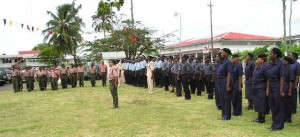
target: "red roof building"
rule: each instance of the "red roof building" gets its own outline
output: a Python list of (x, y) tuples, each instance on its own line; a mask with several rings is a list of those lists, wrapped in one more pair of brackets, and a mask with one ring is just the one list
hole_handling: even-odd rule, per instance
[(40, 51), (38, 50), (33, 50), (31, 51), (19, 51), (19, 55), (36, 55), (40, 54)]

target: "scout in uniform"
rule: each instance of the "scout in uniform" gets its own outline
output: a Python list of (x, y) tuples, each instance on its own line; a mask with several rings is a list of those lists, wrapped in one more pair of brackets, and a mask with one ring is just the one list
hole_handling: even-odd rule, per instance
[(233, 67), (232, 77), (233, 79), (233, 97), (232, 101), (233, 109), (233, 115), (236, 116), (241, 116), (242, 114), (242, 77), (244, 73), (243, 72), (242, 64), (240, 63), (239, 62), (239, 55), (235, 54), (233, 55), (232, 56), (232, 60), (231, 60)]
[(284, 89), (284, 75), (285, 69), (283, 64), (281, 60), (280, 59), (282, 56), (282, 52), (277, 48), (273, 48), (270, 53), (271, 67), (269, 70), (269, 74), (268, 77), (270, 82), (269, 87), (269, 91), (266, 96), (269, 96), (269, 100), (272, 114), (272, 120), (273, 122), (271, 127), (269, 128), (273, 131), (282, 130), (284, 127), (284, 107), (283, 98), (281, 98), (285, 96), (283, 89)]
[(245, 75), (245, 86), (246, 98), (248, 101), (248, 105), (247, 110), (252, 110), (253, 108), (253, 98), (252, 81), (252, 75), (255, 68), (255, 65), (253, 61), (253, 54), (249, 53), (248, 54), (246, 58)]
[(36, 72), (36, 75), (39, 87), (40, 91), (44, 91), (44, 72), (42, 68), (39, 68), (39, 71)]
[(68, 77), (70, 77), (71, 87), (74, 88), (76, 87), (77, 80), (76, 75), (77, 71), (75, 67), (74, 68), (74, 64), (71, 64), (71, 69), (70, 67), (69, 72), (70, 76)]
[(101, 61), (100, 69), (101, 73), (102, 85), (104, 87), (106, 87), (107, 75), (107, 67), (104, 63), (104, 61)]
[(63, 89), (67, 89), (68, 85), (68, 72), (66, 66), (65, 68), (65, 64), (62, 64), (59, 73), (60, 71), (61, 84)]
[(267, 55), (265, 54), (259, 54), (256, 61), (257, 65), (252, 74), (252, 80), (251, 78), (252, 84), (252, 85), (253, 97), (254, 109), (258, 114), (258, 118), (252, 122), (265, 123), (265, 116), (267, 113), (268, 112), (267, 107), (269, 103), (266, 97), (266, 95), (269, 90), (268, 87), (269, 89), (268, 71), (270, 68), (269, 64), (265, 63), (267, 62)]
[(20, 67), (17, 68), (19, 72), (18, 77), (17, 77), (19, 81), (19, 86), (18, 84), (19, 88), (19, 91), (22, 91), (23, 89), (23, 80), (24, 78), (23, 73), (20, 69)]
[(19, 73), (18, 69), (14, 66), (12, 66), (11, 74), (12, 78), (12, 83), (14, 92), (17, 93), (15, 92), (20, 92), (19, 85), (20, 83), (18, 79), (19, 75)]
[(190, 68), (189, 64), (187, 62), (188, 56), (184, 55), (182, 58), (179, 71), (180, 75), (179, 79), (181, 80), (183, 88), (185, 94), (185, 98), (186, 100), (190, 100), (191, 99), (191, 95), (189, 87), (189, 82), (187, 81), (189, 81), (188, 77), (189, 79)]
[(300, 65), (297, 61), (298, 59), (298, 55), (299, 57), (298, 53), (292, 52), (290, 57), (292, 58), (292, 62), (291, 67), (295, 68), (296, 73), (295, 86), (292, 92), (293, 92), (292, 95), (293, 100), (292, 103), (292, 114), (296, 114), (297, 110), (297, 103), (298, 105), (297, 100), (298, 102), (297, 96), (297, 92), (299, 79), (300, 71)]
[(194, 71), (195, 84), (197, 89), (197, 96), (201, 96), (202, 94), (201, 84), (200, 82), (202, 79), (203, 71), (203, 67), (200, 62), (200, 58), (199, 56), (196, 60)]
[(48, 74), (49, 76), (48, 72), (49, 73), (47, 68), (43, 68), (44, 74), (44, 90), (46, 90), (48, 82)]
[(119, 75), (118, 70), (116, 65), (117, 61), (113, 60), (110, 60), (109, 63), (110, 67), (109, 71), (108, 78), (110, 84), (110, 88), (111, 94), (113, 98), (113, 104), (114, 108), (118, 108), (118, 94), (117, 90), (118, 82)]
[(147, 79), (148, 91), (151, 95), (153, 93), (154, 83), (153, 85), (154, 81), (154, 64), (153, 60), (152, 62), (153, 58), (152, 56), (149, 56), (148, 59), (147, 74), (146, 72), (147, 76)]
[(32, 82), (31, 73), (33, 72), (30, 71), (30, 67), (26, 67), (26, 69), (24, 73), (23, 74), (23, 75), (25, 79), (26, 85), (26, 87), (29, 93), (30, 92), (32, 91)]
[(33, 69), (34, 68), (30, 67), (30, 71), (31, 71), (30, 75), (31, 81), (31, 90), (34, 90), (34, 80), (35, 82), (34, 78), (34, 74), (35, 74)]
[(94, 63), (91, 63), (90, 70), (90, 78), (92, 87), (95, 87), (96, 83), (95, 80), (96, 82), (96, 70), (97, 72), (95, 65), (94, 67)]
[(215, 67), (211, 62), (209, 58), (210, 57), (206, 57), (205, 59), (205, 63), (203, 67), (205, 68), (203, 68), (204, 74), (204, 82), (208, 95), (208, 99), (213, 99), (213, 81), (212, 79), (213, 73), (215, 69)]
[(190, 68), (189, 83), (191, 91), (191, 94), (195, 94), (196, 86), (195, 82), (194, 73), (195, 66), (193, 57), (191, 56), (189, 59), (188, 63)]
[(287, 123), (291, 123), (292, 121), (291, 119), (292, 115), (293, 99), (292, 97), (293, 91), (295, 87), (295, 83), (294, 83), (297, 76), (297, 72), (296, 70), (297, 68), (292, 66), (291, 63), (294, 61), (289, 57), (285, 57), (283, 58), (283, 62), (285, 69), (285, 74), (284, 91), (284, 95), (285, 95), (283, 99), (284, 107), (284, 121)]
[(83, 65), (81, 64), (80, 63), (77, 69), (78, 71), (79, 85), (81, 87), (85, 86), (84, 85), (84, 79), (85, 69)]
[(54, 90), (58, 90), (58, 83), (59, 73), (54, 66), (53, 68), (52, 66), (50, 73), (49, 72), (51, 79), (51, 89)]
[(217, 77), (218, 89), (217, 89), (220, 94), (221, 105), (222, 109), (222, 120), (230, 120), (231, 118), (231, 109), (232, 91), (232, 81), (231, 83), (232, 77), (232, 63), (228, 60), (228, 56), (232, 54), (231, 53), (230, 49), (224, 48), (221, 51), (220, 62), (218, 66), (216, 77)]

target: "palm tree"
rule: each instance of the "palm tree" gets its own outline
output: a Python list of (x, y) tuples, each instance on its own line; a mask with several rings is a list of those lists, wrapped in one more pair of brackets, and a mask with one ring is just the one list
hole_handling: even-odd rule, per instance
[(75, 64), (77, 64), (76, 48), (77, 49), (78, 47), (78, 43), (82, 40), (81, 31), (82, 33), (81, 27), (85, 26), (84, 25), (82, 18), (78, 17), (78, 13), (82, 6), (80, 5), (76, 7), (75, 6), (75, 1), (73, 1), (72, 4), (67, 4), (59, 5), (56, 9), (57, 11), (55, 15), (52, 11), (47, 11), (47, 14), (51, 16), (51, 19), (46, 23), (47, 29), (46, 29), (41, 32), (45, 35), (44, 40), (53, 45), (60, 55), (60, 62), (62, 62), (63, 57), (68, 54), (73, 56)]

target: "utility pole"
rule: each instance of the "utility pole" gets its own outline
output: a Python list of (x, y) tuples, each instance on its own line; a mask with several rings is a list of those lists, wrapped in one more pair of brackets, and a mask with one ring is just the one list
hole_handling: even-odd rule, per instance
[(134, 24), (134, 20), (133, 7), (133, 0), (131, 0), (131, 16), (132, 24)]
[(292, 44), (292, 18), (293, 6), (293, 2), (298, 1), (296, 0), (290, 0), (290, 10), (289, 25), (289, 38), (290, 50), (291, 52)]
[(213, 60), (213, 27), (212, 14), (212, 10), (213, 4), (212, 6), (211, 0), (209, 5), (208, 5), (210, 8), (210, 20), (211, 34), (211, 60)]
[(287, 54), (288, 54), (288, 50), (286, 40), (286, 0), (282, 0), (283, 8), (283, 22), (284, 32), (283, 41), (285, 44), (285, 49)]

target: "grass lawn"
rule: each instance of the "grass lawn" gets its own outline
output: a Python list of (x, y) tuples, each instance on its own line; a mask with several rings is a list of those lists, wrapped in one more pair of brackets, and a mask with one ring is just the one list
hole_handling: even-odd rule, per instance
[[(85, 82), (87, 87), (55, 91), (48, 90), (44, 92), (35, 91), (30, 93), (24, 91), (20, 93), (13, 93), (13, 91), (4, 91), (0, 92), (0, 136), (6, 137), (23, 136), (33, 137), (48, 136), (67, 136), (74, 137), (79, 136), (83, 137), (96, 136), (109, 136), (113, 137), (126, 136), (151, 136), (155, 137), (160, 136), (164, 137), (169, 136), (202, 136), (231, 137), (264, 137), (269, 136), (296, 137), (300, 137), (300, 118), (299, 113), (293, 117), (293, 123), (286, 125), (283, 131), (272, 132), (268, 130), (271, 124), (271, 115), (267, 116), (267, 122), (264, 124), (251, 123), (257, 116), (254, 111), (243, 111), (243, 116), (239, 117), (234, 117), (229, 121), (221, 121), (221, 112), (216, 109), (214, 101), (208, 101), (206, 95), (199, 97), (193, 95), (192, 101), (186, 101), (182, 98), (178, 98), (173, 94), (163, 91), (163, 89), (155, 89), (155, 94), (149, 95), (146, 89), (123, 85), (118, 89), (119, 95), (120, 109), (112, 109), (112, 99), (108, 87), (101, 87), (99, 81), (96, 88), (92, 88), (89, 82)], [(243, 100), (243, 107), (246, 107), (246, 100)]]

